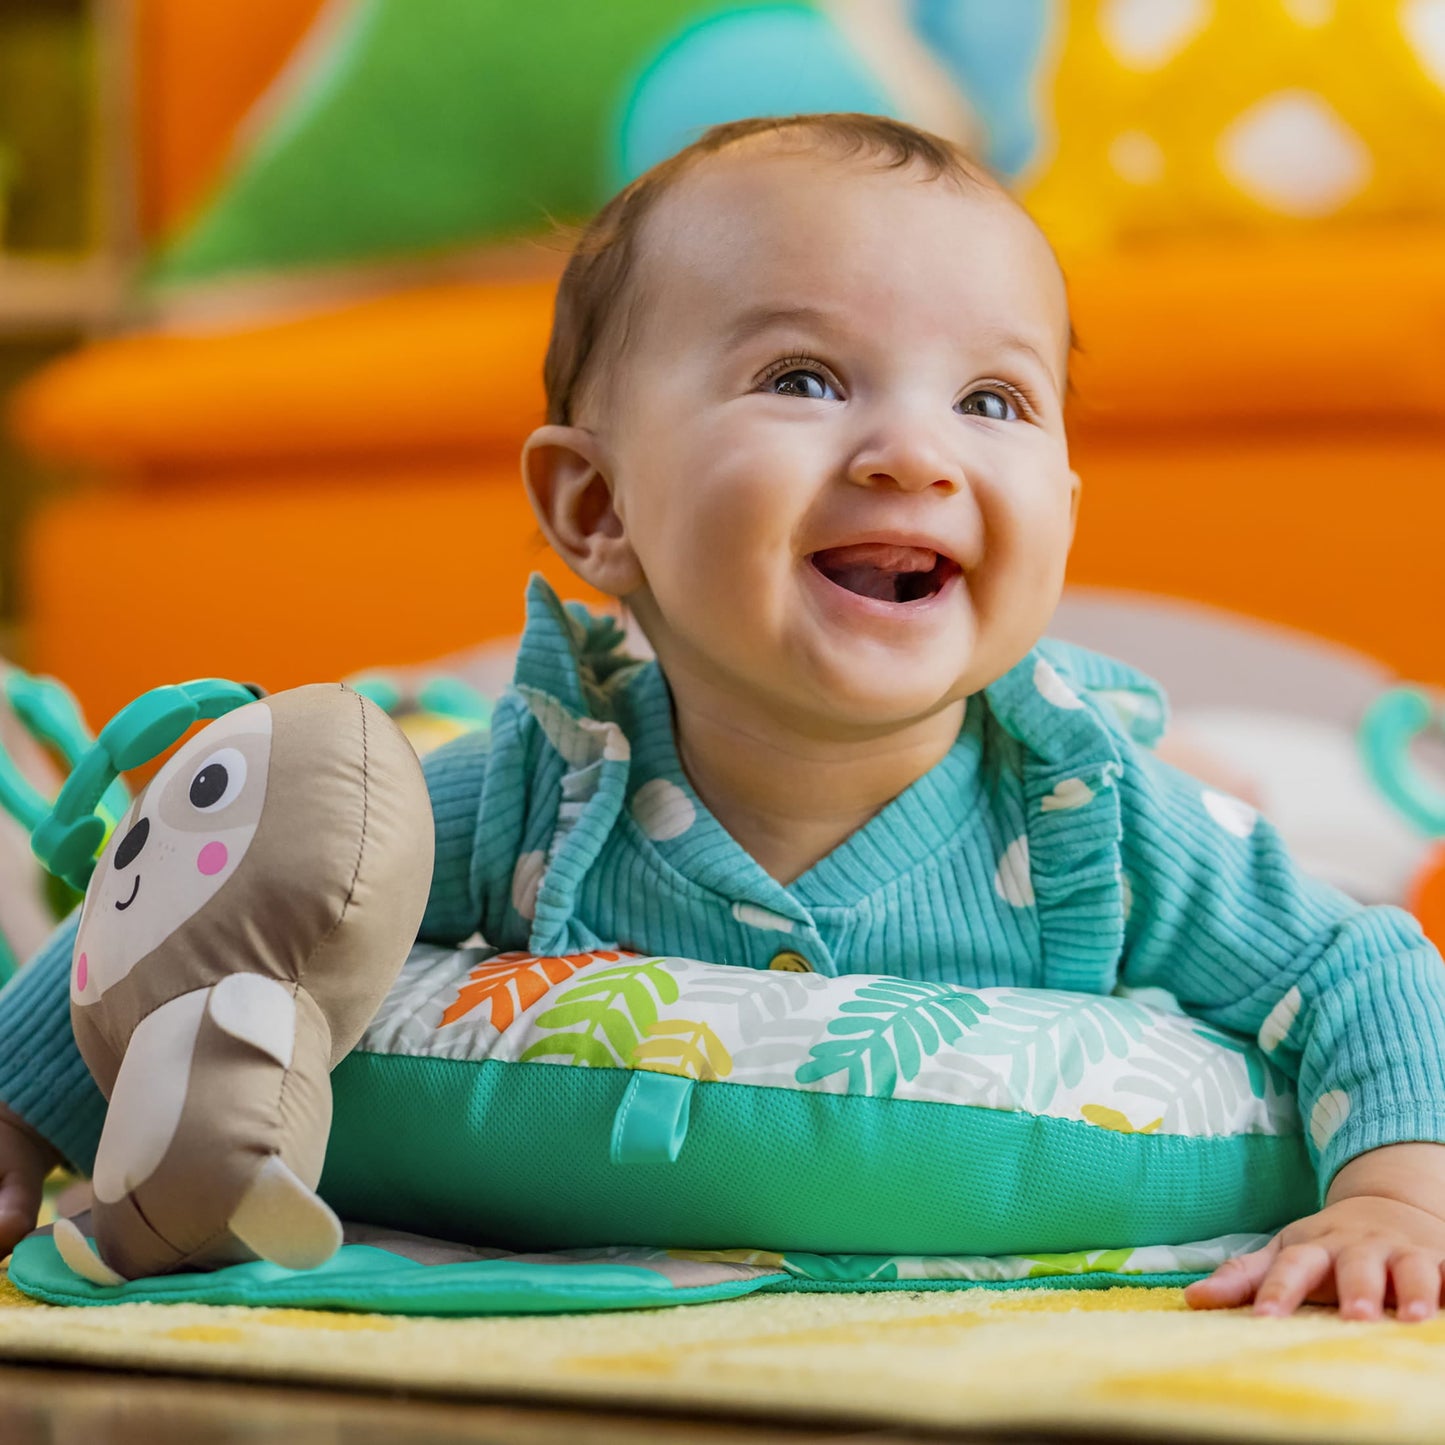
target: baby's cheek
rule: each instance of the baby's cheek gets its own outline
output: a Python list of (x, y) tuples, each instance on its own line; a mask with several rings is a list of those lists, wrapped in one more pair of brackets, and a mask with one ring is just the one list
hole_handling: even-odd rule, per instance
[(200, 873), (207, 876), (212, 876), (218, 873), (225, 867), (228, 860), (228, 853), (224, 844), (218, 841), (210, 841), (201, 849), (197, 859), (197, 866)]
[(83, 951), (79, 957), (76, 964), (75, 978), (77, 992), (84, 992), (88, 981), (88, 957)]

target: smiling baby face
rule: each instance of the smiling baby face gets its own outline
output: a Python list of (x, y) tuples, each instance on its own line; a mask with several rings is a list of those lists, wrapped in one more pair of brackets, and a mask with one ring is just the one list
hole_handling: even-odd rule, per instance
[(576, 416), (583, 447), (608, 489), (609, 511), (594, 497), (590, 525), (604, 543), (573, 563), (607, 562), (587, 579), (626, 598), (673, 682), (704, 672), (715, 689), (749, 699), (812, 733), (844, 735), (891, 728), (937, 712), (998, 678), (1033, 646), (1056, 606), (1072, 534), (1077, 482), (1069, 467), (1062, 413), (1069, 328), (1063, 279), (1046, 241), (1019, 207), (993, 186), (754, 142), (709, 158), (679, 179), (643, 225), (625, 343)]
[(92, 1004), (190, 918), (202, 910), (234, 873), (255, 836), (265, 802), (272, 741), (272, 712), (259, 701), (231, 712), (196, 734), (171, 757), (117, 825), (88, 888), (72, 965), (72, 1000)]

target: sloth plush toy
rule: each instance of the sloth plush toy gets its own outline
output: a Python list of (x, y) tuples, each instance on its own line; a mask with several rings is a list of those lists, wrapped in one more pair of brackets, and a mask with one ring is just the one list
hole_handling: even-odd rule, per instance
[(340, 1245), (340, 1223), (316, 1192), (332, 1114), (329, 1071), (355, 1043), (400, 970), (424, 911), (434, 855), (430, 806), (416, 757), (400, 731), (379, 708), (343, 685), (315, 685), (277, 694), (229, 712), (192, 737), (168, 760), (115, 829), (87, 889), (72, 965), (71, 1016), (79, 1049), (109, 1103), (93, 1175), (95, 1250), (68, 1220), (56, 1224), (55, 1243), (72, 1270), (97, 1283), (261, 1259), (299, 1269), (323, 1263)]

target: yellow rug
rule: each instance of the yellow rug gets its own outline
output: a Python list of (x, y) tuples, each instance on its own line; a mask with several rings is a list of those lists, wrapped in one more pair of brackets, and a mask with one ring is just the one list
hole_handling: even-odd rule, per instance
[(34, 1304), (0, 1277), (0, 1358), (296, 1382), (619, 1405), (871, 1425), (1158, 1432), (1262, 1440), (1438, 1442), (1445, 1436), (1445, 1320), (1415, 1326), (1343, 1323), (1329, 1310), (1308, 1310), (1288, 1320), (1256, 1320), (1246, 1312), (1193, 1314), (1173, 1290), (997, 1291), (758, 1296), (683, 1308), (590, 1315), (450, 1320), (183, 1305), (64, 1308)]

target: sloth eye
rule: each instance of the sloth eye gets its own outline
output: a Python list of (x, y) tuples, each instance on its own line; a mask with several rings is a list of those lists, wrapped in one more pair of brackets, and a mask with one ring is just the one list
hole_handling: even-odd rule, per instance
[(208, 813), (219, 811), (234, 801), (244, 787), (246, 776), (246, 763), (243, 755), (235, 748), (222, 748), (206, 759), (192, 777), (188, 794), (191, 805), (199, 811)]
[(117, 847), (113, 857), (113, 866), (117, 869), (124, 869), (139, 856), (148, 838), (149, 820), (142, 816), (125, 834)]

